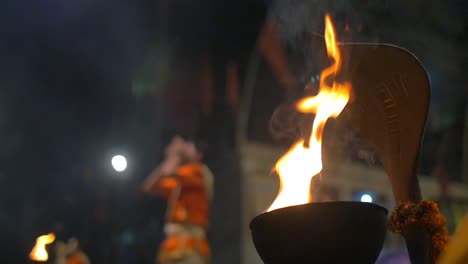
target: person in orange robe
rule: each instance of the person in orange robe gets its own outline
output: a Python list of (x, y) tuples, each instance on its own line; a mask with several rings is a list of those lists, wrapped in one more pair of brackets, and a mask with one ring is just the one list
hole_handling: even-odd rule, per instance
[(66, 244), (62, 241), (58, 241), (56, 247), (56, 259), (55, 264), (90, 264), (89, 260), (85, 253), (80, 249), (79, 244), (77, 239), (71, 237)]
[(166, 238), (161, 244), (157, 261), (158, 264), (210, 264), (210, 249), (206, 234), (208, 225), (210, 205), (213, 194), (213, 177), (208, 167), (201, 162), (202, 155), (193, 142), (188, 142), (179, 137), (175, 137), (166, 150), (166, 158), (162, 164), (152, 172), (145, 182), (143, 187), (145, 192), (150, 195), (159, 195), (165, 197), (168, 201), (165, 229)]

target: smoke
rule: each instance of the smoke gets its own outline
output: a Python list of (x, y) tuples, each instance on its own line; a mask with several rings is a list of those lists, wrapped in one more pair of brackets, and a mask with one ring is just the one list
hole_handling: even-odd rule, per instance
[[(363, 34), (361, 27), (369, 20), (369, 14), (363, 12), (359, 12), (358, 8), (362, 9), (361, 4), (352, 4), (357, 1), (330, 1), (312, 0), (310, 1), (298, 0), (292, 1), (276, 1), (271, 11), (271, 15), (277, 19), (277, 23), (281, 37), (290, 44), (299, 38), (303, 32), (315, 32), (323, 35), (324, 27), (324, 20), (325, 14), (329, 13), (333, 18), (337, 31), (340, 40), (343, 40), (345, 27), (349, 31), (361, 31), (360, 37), (362, 41), (371, 37), (369, 34)], [(372, 8), (369, 4), (368, 9)]]
[[(466, 83), (466, 78), (463, 74), (462, 66), (468, 52), (460, 40), (464, 32), (463, 5), (455, 1), (419, 0), (409, 2), (401, 0), (393, 1), (380, 0), (374, 1), (342, 0), (325, 1), (315, 0), (299, 0), (283, 1), (279, 0), (274, 2), (269, 15), (275, 19), (281, 38), (288, 50), (293, 62), (291, 66), (294, 70), (295, 76), (303, 86), (310, 85), (311, 77), (320, 72), (324, 62), (317, 50), (312, 47), (304, 47), (303, 32), (313, 32), (323, 35), (325, 14), (330, 13), (334, 21), (339, 41), (347, 42), (392, 43), (403, 47), (414, 53), (421, 61), (428, 72), (430, 78), (432, 99), (428, 122), (433, 130), (440, 130), (463, 120), (463, 114), (460, 114), (465, 100), (463, 83)], [(325, 140), (329, 137), (335, 138), (328, 147), (335, 150), (346, 147), (352, 149), (353, 155), (372, 164), (377, 163), (371, 150), (365, 143), (344, 126), (328, 124)], [(272, 131), (275, 137), (301, 137), (304, 133), (300, 128), (305, 121), (299, 114), (293, 114), (287, 119), (288, 113), (294, 113), (293, 105), (289, 104), (278, 108), (272, 118)]]
[(342, 0), (325, 1), (315, 0), (294, 0), (290, 1), (276, 1), (269, 14), (275, 18), (281, 37), (288, 47), (294, 47), (301, 38), (302, 32), (315, 32), (323, 35), (323, 21), (325, 13), (330, 13), (334, 20), (339, 40), (349, 42), (372, 42), (389, 43), (399, 45), (413, 52), (422, 62), (428, 71), (433, 85), (432, 95), (437, 95), (432, 103), (445, 112), (452, 114), (463, 101), (463, 89), (460, 84), (462, 79), (462, 63), (466, 56), (466, 49), (460, 40), (463, 35), (464, 27), (464, 15), (467, 10), (463, 8), (463, 4), (455, 1), (422, 0), (408, 1), (399, 0), (395, 1), (379, 0), (374, 1)]

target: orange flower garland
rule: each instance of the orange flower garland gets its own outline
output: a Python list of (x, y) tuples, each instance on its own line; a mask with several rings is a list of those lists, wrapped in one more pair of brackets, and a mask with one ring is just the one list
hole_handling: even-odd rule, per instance
[(431, 238), (432, 245), (435, 251), (433, 256), (436, 260), (445, 247), (448, 241), (448, 232), (446, 226), (446, 219), (441, 213), (437, 204), (433, 201), (423, 201), (419, 203), (405, 203), (398, 206), (394, 209), (389, 219), (388, 226), (391, 231), (395, 233), (404, 233), (408, 226), (416, 224), (423, 225)]

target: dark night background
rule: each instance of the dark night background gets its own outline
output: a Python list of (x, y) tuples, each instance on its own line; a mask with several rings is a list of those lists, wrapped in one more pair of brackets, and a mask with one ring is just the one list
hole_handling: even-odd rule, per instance
[[(432, 85), (432, 101), (420, 171), (433, 176), (435, 164), (442, 163), (451, 181), (468, 180), (463, 174), (463, 142), (467, 104), (467, 54), (468, 10), (466, 1), (330, 1), (309, 1), (301, 13), (294, 12), (305, 1), (286, 1), (274, 4), (269, 1), (173, 1), (151, 0), (100, 0), (38, 0), (6, 1), (0, 6), (0, 235), (1, 263), (24, 263), (36, 237), (63, 226), (61, 237), (78, 236), (93, 263), (151, 263), (160, 239), (165, 202), (157, 198), (144, 197), (140, 192), (140, 184), (162, 157), (162, 150), (172, 135), (178, 133), (190, 138), (201, 138), (208, 146), (205, 157), (216, 175), (215, 198), (210, 235), (214, 254), (214, 263), (240, 263), (240, 166), (236, 143), (236, 114), (227, 104), (228, 96), (224, 90), (225, 76), (220, 69), (233, 59), (239, 63), (241, 80), (245, 76), (249, 57), (254, 47), (258, 33), (267, 15), (267, 5), (272, 7), (270, 15), (277, 16), (281, 35), (286, 41), (294, 37), (295, 32), (306, 30), (320, 31), (324, 12), (330, 10), (337, 18), (337, 25), (344, 21), (362, 29), (355, 36), (357, 41), (378, 41), (399, 44), (411, 50), (421, 59), (429, 73)], [(214, 72), (214, 98), (211, 112), (203, 113), (199, 87), (190, 83), (199, 55), (210, 53)], [(123, 175), (113, 171), (109, 159), (118, 152), (129, 158), (129, 168)], [(255, 107), (269, 107), (277, 104), (266, 101)], [(180, 82), (163, 78), (180, 78)], [(256, 134), (266, 135), (267, 129)]]

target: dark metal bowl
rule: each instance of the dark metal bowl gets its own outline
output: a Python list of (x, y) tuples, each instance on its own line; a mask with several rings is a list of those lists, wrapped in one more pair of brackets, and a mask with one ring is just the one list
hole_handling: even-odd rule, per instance
[(303, 205), (287, 207), (262, 214), (254, 218), (250, 223), (250, 227), (254, 243), (258, 253), (265, 264), (310, 263), (325, 263), (329, 264), (338, 263), (351, 263), (366, 264), (375, 262), (382, 248), (386, 233), (387, 209), (372, 203), (350, 202), (325, 202), (323, 203), (312, 203)]

